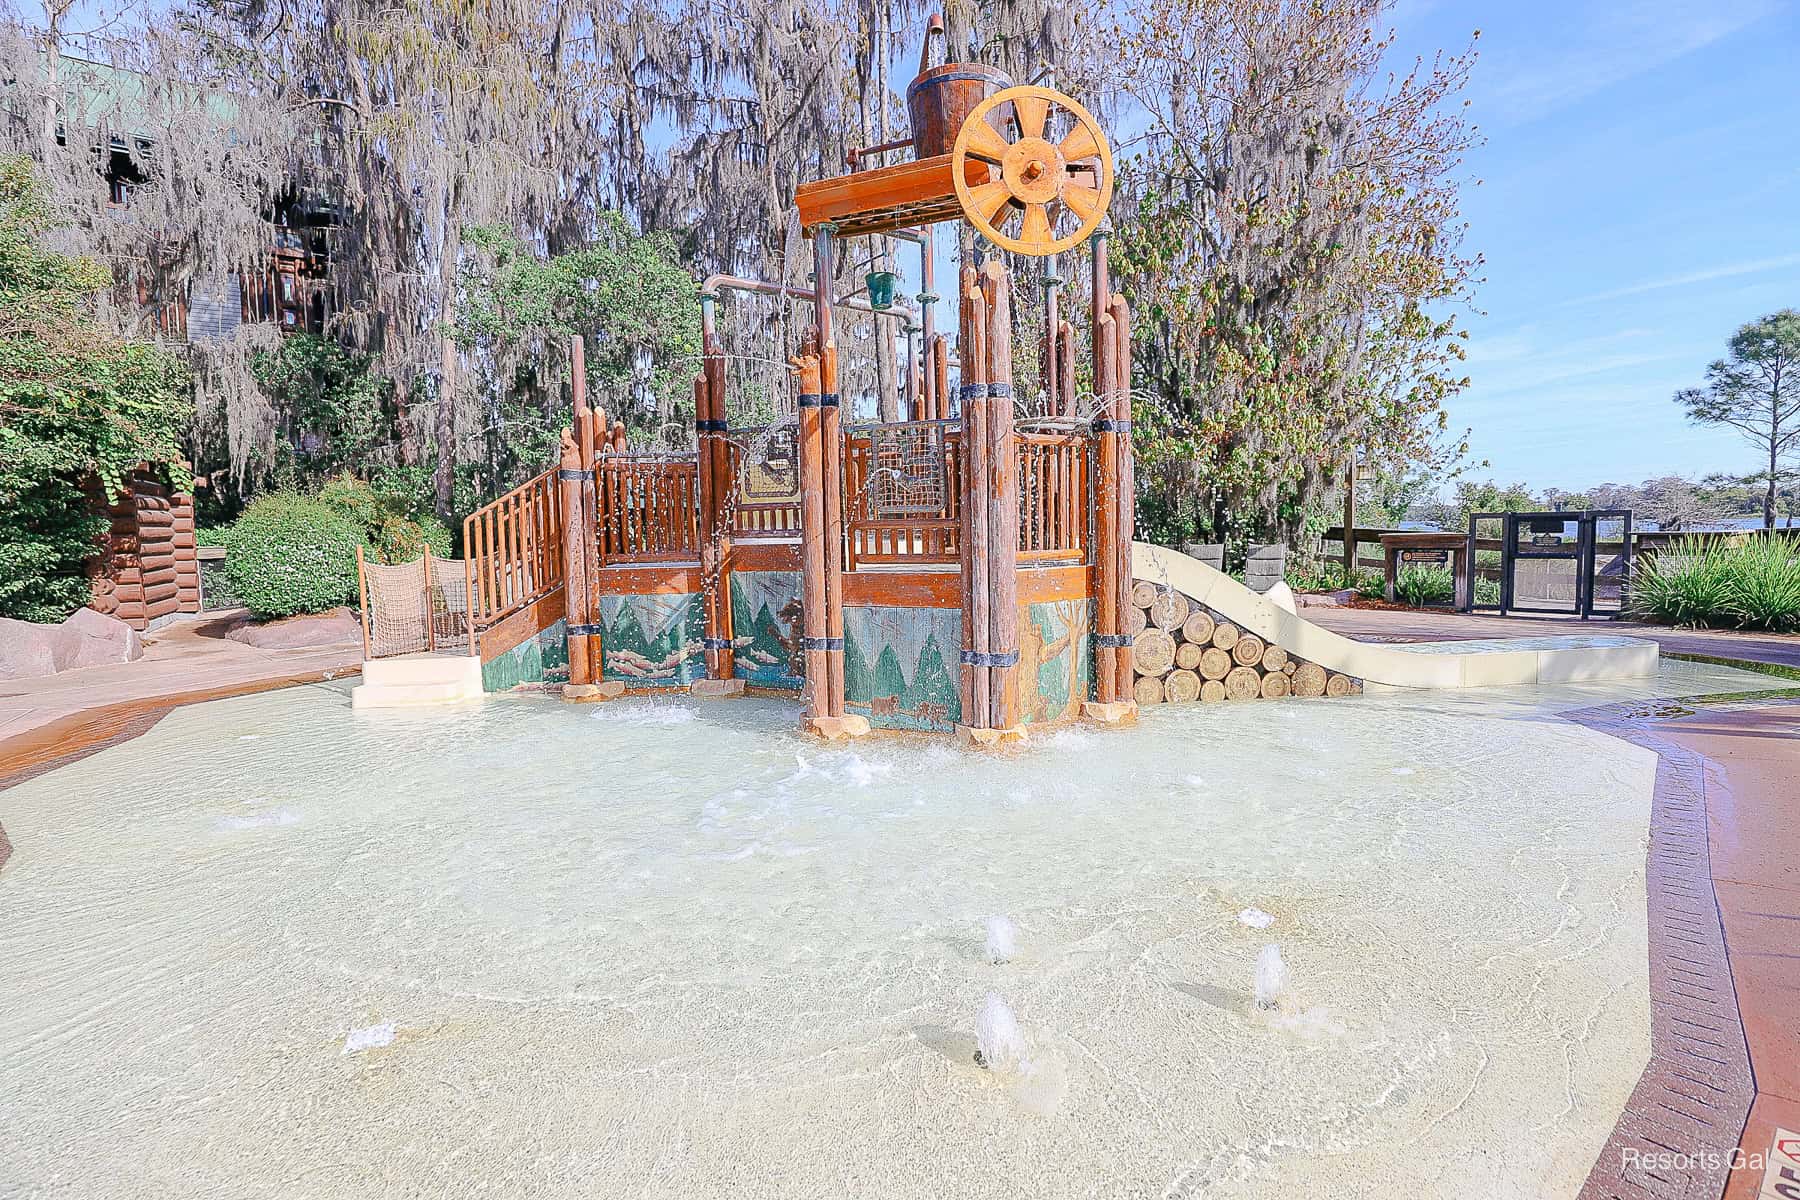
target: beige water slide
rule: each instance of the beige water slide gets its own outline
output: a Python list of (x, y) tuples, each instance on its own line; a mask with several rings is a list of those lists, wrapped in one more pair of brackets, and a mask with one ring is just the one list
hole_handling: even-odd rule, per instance
[(1134, 578), (1178, 591), (1236, 625), (1301, 658), (1362, 681), (1366, 689), (1432, 689), (1562, 683), (1655, 675), (1660, 649), (1652, 640), (1606, 635), (1587, 635), (1426, 643), (1390, 644), (1356, 641), (1320, 627), (1256, 593), (1220, 571), (1174, 550), (1136, 541), (1133, 554)]

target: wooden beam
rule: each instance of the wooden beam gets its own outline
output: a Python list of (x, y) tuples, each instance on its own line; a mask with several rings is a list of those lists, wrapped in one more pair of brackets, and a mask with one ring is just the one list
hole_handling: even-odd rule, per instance
[[(889, 230), (930, 223), (959, 216), (962, 210), (954, 191), (952, 155), (942, 155), (799, 185), (794, 198), (804, 233), (810, 236), (818, 225), (829, 223), (837, 226), (840, 236)], [(989, 165), (971, 158), (967, 167), (970, 183), (985, 182)]]

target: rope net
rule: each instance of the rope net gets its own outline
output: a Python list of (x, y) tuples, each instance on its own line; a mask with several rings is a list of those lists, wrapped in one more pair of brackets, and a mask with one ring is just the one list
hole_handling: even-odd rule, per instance
[(366, 562), (362, 565), (365, 602), (364, 623), (369, 635), (369, 657), (376, 658), (423, 652), (465, 652), (469, 651), (468, 592), (463, 561), (425, 558), (409, 563), (390, 565)]

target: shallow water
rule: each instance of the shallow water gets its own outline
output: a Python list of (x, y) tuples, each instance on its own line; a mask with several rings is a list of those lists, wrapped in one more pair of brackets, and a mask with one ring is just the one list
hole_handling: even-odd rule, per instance
[[(1654, 757), (1552, 715), (1606, 701), (1781, 686), (1760, 676), (1670, 661), (1654, 682), (1155, 709), (1132, 731), (1065, 728), (1006, 760), (923, 739), (824, 749), (794, 737), (789, 703), (628, 700), (590, 707), (511, 695), (456, 713), (351, 713), (343, 686), (309, 687), (183, 709), (144, 737), (0, 794), (0, 816), (16, 848), (0, 891), (0, 1195), (372, 1196), (410, 1194), (705, 1196), (1291, 1195), (1573, 1195), (1649, 1055), (1643, 863)], [(991, 992), (1017, 1021), (1021, 1059), (990, 1071), (975, 1066), (976, 1024)], [(1289, 977), (1277, 1012), (1251, 1003), (1256, 956), (1277, 943)], [(990, 961), (987, 919), (1002, 914), (1018, 926), (1008, 961)]]

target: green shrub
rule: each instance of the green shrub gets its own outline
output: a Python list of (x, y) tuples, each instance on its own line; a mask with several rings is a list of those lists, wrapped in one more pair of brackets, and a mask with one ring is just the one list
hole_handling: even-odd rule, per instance
[(1782, 632), (1800, 630), (1800, 537), (1772, 535), (1731, 542), (1713, 538), (1691, 538), (1640, 562), (1631, 582), (1630, 611), (1641, 618), (1686, 626), (1708, 626)]
[(266, 619), (322, 611), (357, 601), (356, 551), (364, 542), (362, 529), (339, 509), (316, 498), (290, 493), (274, 493), (255, 500), (225, 533), (226, 552), (225, 575), (232, 590), (258, 618)]
[(1286, 581), (1294, 591), (1333, 591), (1345, 589), (1360, 589), (1373, 580), (1379, 596), (1383, 578), (1377, 573), (1358, 568), (1346, 576), (1341, 559), (1324, 559), (1313, 570), (1291, 565), (1286, 573)]
[(338, 511), (361, 529), (367, 549), (381, 562), (393, 564), (417, 560), (428, 547), (436, 557), (449, 557), (453, 551), (450, 529), (436, 518), (427, 514), (409, 515), (407, 497), (377, 490), (366, 483), (346, 474), (330, 480), (320, 492), (320, 501)]
[(1449, 604), (1453, 601), (1455, 592), (1452, 572), (1446, 567), (1418, 564), (1401, 566), (1396, 576), (1396, 596), (1398, 600), (1414, 607)]
[(68, 256), (45, 247), (44, 235), (54, 229), (52, 206), (29, 158), (0, 153), (0, 615), (40, 622), (61, 621), (91, 595), (84, 565), (98, 550), (108, 524), (90, 502), (90, 482), (108, 497), (116, 497), (126, 476), (141, 462), (164, 464), (173, 484), (185, 489), (189, 482), (180, 463), (180, 433), (193, 416), (189, 373), (183, 359), (151, 343), (119, 338), (91, 318), (93, 298), (113, 284), (107, 268), (92, 258)]

